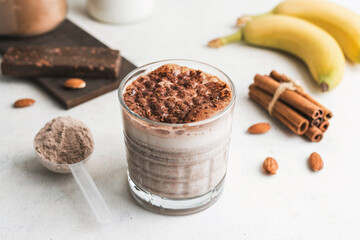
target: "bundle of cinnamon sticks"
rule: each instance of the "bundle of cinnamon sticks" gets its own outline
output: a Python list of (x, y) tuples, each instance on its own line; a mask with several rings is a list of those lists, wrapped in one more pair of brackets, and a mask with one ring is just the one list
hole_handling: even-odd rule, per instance
[(262, 107), (266, 109), (293, 132), (298, 135), (303, 135), (313, 142), (318, 142), (322, 140), (323, 134), (329, 127), (329, 119), (333, 116), (332, 112), (319, 103), (306, 93), (298, 85), (294, 90), (286, 89), (279, 95), (271, 110), (268, 109), (269, 105), (273, 98), (275, 93), (281, 84), (292, 82), (291, 79), (282, 74), (281, 74), (276, 71), (271, 71), (270, 76), (257, 74), (254, 79), (254, 83), (249, 86), (249, 97), (256, 102)]

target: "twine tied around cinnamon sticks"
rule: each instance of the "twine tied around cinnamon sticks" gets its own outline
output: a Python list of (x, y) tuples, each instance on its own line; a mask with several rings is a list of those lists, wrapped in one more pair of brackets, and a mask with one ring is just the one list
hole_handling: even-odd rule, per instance
[(249, 88), (249, 97), (264, 108), (273, 116), (279, 120), (292, 131), (298, 135), (305, 135), (312, 141), (317, 142), (321, 140), (324, 132), (328, 129), (329, 124), (329, 120), (332, 116), (332, 112), (316, 101), (311, 96), (304, 92), (303, 88), (293, 80), (275, 71), (271, 71), (270, 76), (257, 74), (254, 79), (254, 83)]
[(272, 99), (269, 104), (267, 109), (270, 115), (272, 115), (272, 111), (275, 103), (279, 98), (282, 93), (286, 90), (300, 91), (303, 92), (303, 88), (296, 82), (293, 80), (289, 78), (288, 77), (288, 82), (281, 82), (277, 89), (276, 90)]

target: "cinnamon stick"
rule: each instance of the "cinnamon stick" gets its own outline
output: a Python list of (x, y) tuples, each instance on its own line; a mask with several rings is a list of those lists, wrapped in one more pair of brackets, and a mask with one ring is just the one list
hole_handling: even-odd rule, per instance
[[(286, 90), (280, 95), (279, 99), (305, 115), (311, 118), (315, 119), (322, 116), (322, 112), (321, 108), (308, 100), (301, 95), (294, 91), (290, 90)], [(269, 94), (274, 95), (280, 84), (280, 83), (268, 76), (263, 76), (259, 74), (256, 74), (254, 84), (261, 89)]]
[(322, 122), (323, 122), (323, 118), (321, 117), (314, 119), (309, 119), (309, 122), (310, 126), (314, 126), (319, 127)]
[[(331, 111), (318, 102), (308, 94), (302, 91), (296, 91), (300, 94), (305, 98), (322, 109), (324, 113), (324, 119), (327, 120), (328, 120), (333, 117), (333, 115)], [(288, 77), (286, 75), (278, 73), (277, 71), (273, 70), (270, 74), (271, 77), (275, 80), (281, 82), (288, 82), (290, 81)]]
[[(283, 123), (287, 127), (293, 132), (298, 135), (303, 135), (307, 130), (309, 126), (308, 120), (306, 119), (290, 107), (282, 102), (278, 100), (274, 105), (272, 112), (272, 115)], [(253, 84), (249, 88), (249, 96), (262, 107), (266, 109), (272, 99), (272, 96)]]
[(322, 109), (323, 109), (324, 113), (323, 115), (325, 120), (328, 120), (333, 117), (333, 113), (328, 109), (322, 105), (314, 99), (308, 94), (304, 92), (299, 92), (299, 94), (300, 94), (305, 98), (311, 102), (318, 106)]
[(324, 132), (328, 129), (329, 125), (329, 121), (326, 120), (324, 121), (320, 124), (319, 129), (323, 132)]
[(274, 71), (271, 71), (270, 76), (271, 77), (275, 80), (279, 82), (289, 82), (289, 80), (286, 75), (278, 73), (276, 70), (272, 70)]
[(309, 128), (308, 129), (305, 133), (305, 135), (309, 140), (313, 142), (317, 142), (321, 141), (323, 137), (323, 133), (318, 127), (314, 126)]

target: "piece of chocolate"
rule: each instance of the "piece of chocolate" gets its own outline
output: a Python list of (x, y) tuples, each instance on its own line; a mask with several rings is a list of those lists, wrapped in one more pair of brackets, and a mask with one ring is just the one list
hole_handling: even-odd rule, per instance
[(8, 48), (4, 55), (1, 67), (3, 75), (26, 77), (75, 77), (98, 78), (116, 79), (119, 75), (121, 60), (120, 52), (118, 50), (114, 50), (102, 47), (52, 47), (42, 46), (40, 47), (12, 47)]

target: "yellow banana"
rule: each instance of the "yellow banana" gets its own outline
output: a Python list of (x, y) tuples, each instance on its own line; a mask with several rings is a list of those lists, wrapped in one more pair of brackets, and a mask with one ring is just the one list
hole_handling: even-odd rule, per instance
[(272, 48), (288, 52), (298, 57), (304, 61), (308, 67), (312, 76), (319, 85), (323, 91), (331, 90), (341, 82), (343, 76), (345, 65), (345, 59), (340, 47), (334, 38), (321, 28), (307, 21), (294, 17), (282, 15), (266, 15), (254, 19), (247, 23), (236, 33), (232, 35), (214, 40), (209, 42), (209, 47), (219, 47), (232, 42), (241, 41), (254, 45), (263, 47)]
[(360, 16), (349, 10), (333, 3), (321, 0), (288, 0), (279, 4), (272, 12), (275, 14), (283, 14), (301, 18), (311, 22), (326, 30), (328, 32), (336, 39), (343, 50), (347, 58), (348, 58), (352, 61), (360, 63)]

